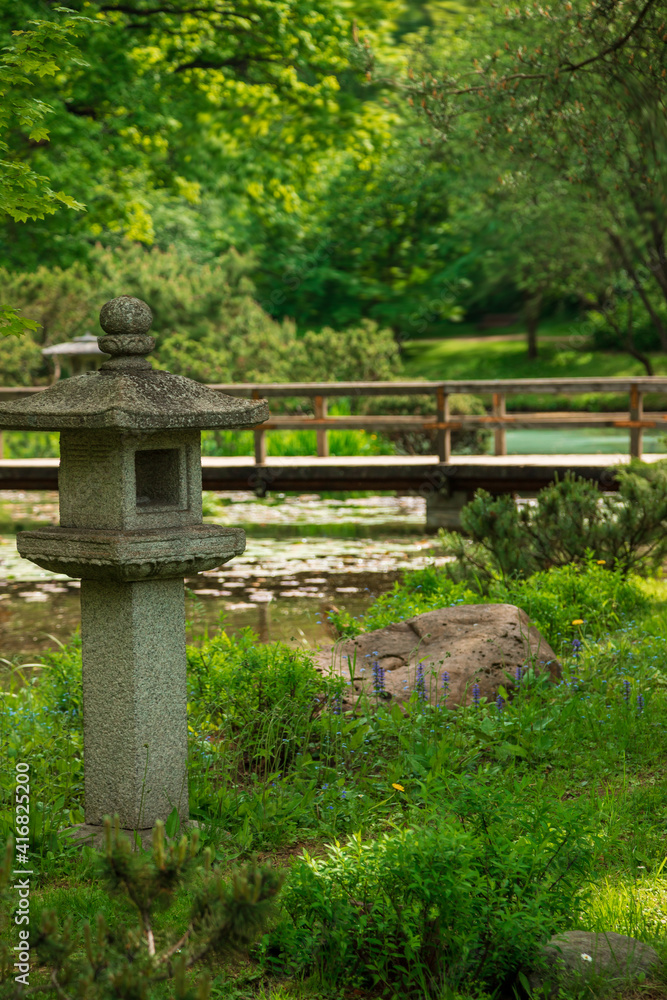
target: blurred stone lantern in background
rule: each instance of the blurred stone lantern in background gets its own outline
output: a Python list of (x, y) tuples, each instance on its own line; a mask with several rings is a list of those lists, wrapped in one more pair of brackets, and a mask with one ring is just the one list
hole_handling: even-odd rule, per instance
[(183, 821), (188, 819), (185, 614), (183, 576), (220, 565), (245, 550), (245, 535), (242, 529), (203, 524), (200, 431), (206, 428), (252, 428), (269, 417), (265, 401), (232, 398), (189, 379), (154, 369), (145, 357), (154, 348), (149, 307), (141, 300), (124, 296), (105, 303), (99, 321), (106, 335), (99, 338), (98, 352), (109, 357), (97, 370), (59, 381), (36, 395), (10, 403), (0, 409), (0, 429), (60, 431), (60, 525), (20, 533), (16, 543), (22, 556), (47, 569), (81, 579), (85, 798), (86, 825), (80, 834), (95, 836), (106, 815), (119, 814), (121, 828), (144, 831), (176, 810)]
[(69, 375), (73, 376), (98, 369), (104, 360), (108, 360), (109, 356), (99, 348), (97, 337), (88, 332), (68, 342), (56, 344), (46, 348), (41, 351), (43, 357), (53, 361), (54, 369), (51, 380), (52, 384), (60, 378), (63, 365), (67, 368)]

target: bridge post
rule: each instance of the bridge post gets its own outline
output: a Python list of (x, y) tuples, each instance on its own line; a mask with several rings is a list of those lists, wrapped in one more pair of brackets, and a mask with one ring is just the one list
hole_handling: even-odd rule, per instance
[[(494, 432), (494, 441), (495, 445), (494, 452), (496, 456), (507, 456), (506, 441), (506, 433), (504, 425), (503, 427), (497, 427)], [(505, 403), (506, 399), (505, 394), (499, 393), (493, 393), (492, 414), (495, 417), (504, 417), (506, 413), (506, 408)]]
[[(437, 431), (436, 446), (436, 452), (440, 462), (449, 462), (451, 453), (451, 429), (442, 429)], [(437, 389), (437, 419), (438, 423), (448, 422), (450, 417), (449, 396), (445, 393), (444, 387), (440, 386)]]
[[(265, 464), (267, 458), (266, 431), (262, 429), (258, 429), (254, 431), (254, 442), (255, 464)], [(252, 399), (261, 399), (259, 390), (253, 388), (252, 393)]]
[[(630, 421), (641, 421), (643, 418), (643, 393), (641, 393), (636, 385), (632, 385), (630, 393)], [(643, 428), (639, 427), (631, 427), (630, 432), (630, 457), (641, 459), (643, 452)]]
[[(317, 457), (329, 457), (328, 437), (328, 433), (326, 429), (316, 430), (317, 440)], [(326, 419), (327, 415), (328, 406), (326, 397), (319, 395), (314, 398), (315, 419)]]
[(426, 533), (434, 533), (441, 528), (448, 530), (460, 530), (461, 526), (460, 514), (463, 507), (468, 501), (468, 492), (461, 490), (436, 490), (426, 495)]

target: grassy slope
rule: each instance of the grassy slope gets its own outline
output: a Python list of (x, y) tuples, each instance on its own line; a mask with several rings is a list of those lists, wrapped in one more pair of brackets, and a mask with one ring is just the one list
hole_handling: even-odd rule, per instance
[[(435, 340), (409, 341), (403, 345), (407, 376), (434, 379), (470, 379), (615, 376), (645, 375), (643, 365), (625, 353), (594, 351), (575, 347), (576, 339), (571, 324), (554, 324), (545, 325), (545, 336), (539, 344), (539, 356), (535, 361), (528, 360), (524, 338), (516, 339), (516, 334), (521, 332), (520, 327), (513, 327), (484, 336), (477, 334), (469, 326), (456, 328), (457, 335), (447, 339)], [(656, 374), (667, 374), (667, 356), (656, 354), (652, 356)], [(504, 334), (508, 339), (494, 339)]]

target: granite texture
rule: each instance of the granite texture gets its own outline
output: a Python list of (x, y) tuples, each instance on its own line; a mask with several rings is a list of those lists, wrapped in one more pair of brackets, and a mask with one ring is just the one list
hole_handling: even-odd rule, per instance
[(85, 787), (85, 823), (100, 825), (106, 815), (118, 813), (123, 829), (150, 829), (158, 819), (165, 821), (176, 805), (184, 822), (188, 817), (187, 768), (187, 708), (184, 591), (183, 580), (155, 580), (136, 583), (115, 583), (84, 580), (81, 586)]
[(442, 674), (447, 670), (449, 678), (446, 706), (471, 704), (473, 684), (478, 683), (480, 696), (493, 702), (501, 686), (511, 695), (516, 689), (516, 670), (530, 665), (538, 673), (548, 671), (553, 682), (561, 678), (561, 666), (553, 650), (522, 609), (510, 604), (488, 604), (484, 605), (456, 605), (430, 611), (347, 640), (317, 654), (318, 665), (325, 672), (332, 669), (349, 681), (352, 663), (354, 667), (354, 692), (365, 691), (369, 697), (374, 698), (373, 662), (377, 662), (384, 672), (383, 704), (408, 702), (416, 688), (418, 664), (422, 667), (424, 678), (424, 697), (435, 705), (443, 702)]
[(60, 526), (22, 533), (17, 542), (20, 554), (46, 569), (82, 578), (81, 597), (83, 679), (85, 822), (98, 830), (105, 815), (119, 814), (121, 828), (147, 830), (177, 807), (184, 822), (188, 818), (187, 769), (186, 663), (183, 576), (220, 565), (245, 549), (243, 530), (202, 524), (201, 428), (252, 427), (269, 417), (266, 402), (235, 399), (191, 380), (153, 369), (143, 355), (152, 349), (151, 311), (143, 301), (124, 295), (103, 306), (99, 319), (106, 336), (99, 338), (100, 347), (112, 356), (100, 370), (61, 381), (41, 392), (0, 408), (0, 428), (61, 431), (60, 490)]
[(269, 418), (267, 401), (243, 399), (229, 396), (186, 378), (163, 371), (118, 369), (87, 373), (60, 381), (35, 395), (4, 404), (0, 409), (0, 429), (31, 430), (51, 430), (74, 429), (140, 431), (186, 428), (251, 428)]
[(202, 519), (200, 434), (195, 429), (141, 434), (133, 434), (110, 431), (62, 431), (61, 436), (61, 457), (59, 473), (60, 505), (60, 522), (62, 526), (98, 529), (135, 530), (200, 524)]
[(238, 528), (199, 524), (180, 528), (117, 532), (105, 530), (54, 527), (22, 532), (17, 536), (17, 547), (21, 556), (48, 570), (77, 578), (125, 582), (188, 576), (218, 566), (243, 553), (245, 546), (245, 532)]
[(149, 306), (143, 300), (133, 297), (123, 295), (109, 301), (102, 306), (99, 316), (100, 325), (104, 332), (109, 335), (121, 334), (129, 336), (147, 334), (152, 324), (153, 316)]

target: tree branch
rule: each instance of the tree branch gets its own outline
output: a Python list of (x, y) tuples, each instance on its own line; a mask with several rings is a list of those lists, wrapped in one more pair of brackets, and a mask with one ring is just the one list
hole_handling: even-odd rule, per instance
[(646, 4), (631, 27), (625, 35), (618, 39), (603, 51), (577, 64), (567, 63), (561, 64), (561, 69), (576, 71), (592, 63), (621, 48), (627, 43), (643, 21), (651, 7), (655, 6), (657, 0), (647, 0)]

